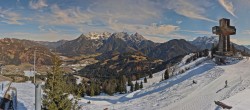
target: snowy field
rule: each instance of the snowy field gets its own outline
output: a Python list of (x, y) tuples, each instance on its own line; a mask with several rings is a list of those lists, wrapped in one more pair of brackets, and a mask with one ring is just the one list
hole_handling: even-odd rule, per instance
[[(141, 90), (126, 94), (110, 96), (104, 95), (92, 97), (86, 97), (81, 99), (80, 101), (83, 110), (102, 110), (106, 108), (113, 110), (178, 110), (217, 110), (222, 109), (213, 103), (216, 101), (221, 101), (231, 106), (233, 106), (232, 110), (247, 110), (250, 106), (249, 104), (250, 100), (250, 71), (249, 64), (250, 66), (250, 61), (245, 59), (239, 62), (234, 62), (233, 61), (231, 65), (217, 66), (211, 60), (198, 59), (195, 63), (200, 60), (204, 62), (197, 66), (192, 68), (184, 73), (173, 77), (167, 80), (160, 82), (161, 76), (164, 71), (159, 72), (154, 74), (153, 78), (148, 80), (149, 83)], [(226, 79), (228, 82), (228, 87), (225, 88), (225, 83)], [(193, 80), (197, 81), (197, 84), (193, 84)], [(91, 104), (87, 104), (87, 101), (91, 101)], [(192, 63), (189, 63), (190, 67), (192, 67)], [(186, 64), (181, 66), (187, 66)]]

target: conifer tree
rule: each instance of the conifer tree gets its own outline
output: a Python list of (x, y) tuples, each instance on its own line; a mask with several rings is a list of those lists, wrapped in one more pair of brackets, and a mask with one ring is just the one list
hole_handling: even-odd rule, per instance
[(133, 84), (130, 76), (128, 79), (128, 84), (126, 85), (131, 86)]
[(95, 95), (100, 95), (100, 91), (101, 93), (100, 88), (100, 86), (97, 82), (95, 85), (95, 90), (94, 88), (95, 92)]
[(169, 79), (169, 73), (167, 68), (164, 74), (164, 79), (166, 79), (164, 80)]
[(140, 89), (144, 88), (143, 87), (143, 82), (141, 81), (140, 85)]
[(93, 81), (91, 81), (90, 88), (89, 92), (90, 90), (90, 96), (94, 96), (95, 94), (95, 85)]
[(144, 83), (147, 83), (147, 78), (145, 76), (144, 81)]
[(111, 79), (109, 80), (108, 81), (108, 82), (105, 88), (105, 92), (109, 95), (113, 95), (115, 92), (115, 90), (117, 86), (115, 79)]
[(139, 90), (140, 86), (138, 82), (136, 80), (135, 86), (135, 90), (134, 88), (135, 92), (137, 90)]
[(47, 75), (47, 79), (45, 85), (44, 93), (46, 94), (46, 98), (44, 98), (43, 103), (44, 109), (47, 110), (68, 110), (75, 109), (75, 103), (72, 102), (72, 98), (71, 101), (68, 97), (68, 93), (64, 93), (66, 92), (63, 90), (67, 89), (66, 86), (67, 88), (66, 82), (63, 77), (63, 73), (61, 67), (61, 62), (59, 58), (60, 57), (54, 56), (53, 59), (53, 63), (52, 72), (48, 73)]
[(141, 76), (139, 73), (137, 74), (136, 75), (136, 80), (139, 80)]
[(78, 96), (84, 97), (86, 92), (86, 88), (85, 84), (79, 84), (78, 87)]
[(134, 90), (134, 86), (133, 82), (130, 86), (130, 92), (133, 92)]
[(124, 75), (120, 77), (118, 81), (119, 81), (118, 85), (117, 86), (117, 91), (121, 93), (126, 93), (127, 92), (126, 87), (126, 77)]

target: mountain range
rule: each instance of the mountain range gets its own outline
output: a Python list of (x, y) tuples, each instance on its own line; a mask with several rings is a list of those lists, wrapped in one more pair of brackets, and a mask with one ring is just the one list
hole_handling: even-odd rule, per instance
[[(93, 38), (82, 34), (81, 36), (76, 39), (69, 41), (68, 41), (56, 48), (57, 51), (63, 55), (70, 56), (72, 56), (84, 54), (92, 54), (99, 53), (103, 54), (98, 58), (104, 59), (110, 57), (112, 54), (117, 53), (140, 52), (144, 54), (145, 56), (153, 58), (157, 58), (165, 61), (170, 59), (179, 55), (183, 55), (188, 53), (198, 51), (198, 48), (192, 45), (188, 42), (182, 39), (178, 39), (167, 41), (169, 42), (161, 43), (156, 43), (146, 39), (141, 35), (137, 33), (133, 34), (129, 34), (125, 32), (119, 32), (117, 33), (113, 33), (112, 35), (111, 33), (109, 37), (95, 37)], [(100, 34), (100, 36), (102, 35), (104, 34)]]
[[(99, 33), (95, 32), (91, 32), (86, 34), (87, 35), (81, 34), (78, 38), (71, 40), (62, 40), (55, 42), (36, 41), (16, 39), (10, 38), (5, 38), (0, 40), (1, 52), (1, 56), (0, 60), (6, 64), (14, 64), (18, 65), (22, 63), (33, 63), (34, 49), (37, 49), (37, 63), (43, 65), (51, 65), (51, 56), (53, 53), (55, 51), (61, 55), (71, 57), (85, 55), (96, 55), (95, 59), (101, 61), (109, 59), (117, 55), (125, 53), (140, 53), (144, 56), (150, 58), (159, 59), (157, 60), (167, 61), (180, 56), (193, 52), (199, 51), (205, 49), (210, 49), (214, 44), (218, 43), (218, 39), (214, 36), (210, 37), (199, 37), (191, 41), (187, 41), (183, 39), (175, 39), (162, 43), (156, 43), (152, 41), (146, 39), (141, 35), (139, 33), (129, 34), (125, 32), (108, 33), (108, 32)], [(234, 44), (237, 49), (244, 50), (247, 52), (250, 52), (250, 50), (244, 46)]]
[(10, 64), (19, 65), (22, 63), (28, 63), (33, 64), (34, 60), (34, 50), (36, 50), (36, 64), (39, 65), (51, 65), (52, 63), (51, 56), (53, 55), (50, 51), (49, 49), (42, 45), (33, 41), (27, 40), (23, 40), (11, 38), (3, 38), (5, 39), (0, 39), (1, 52), (0, 53), (0, 59), (1, 63), (6, 64)]
[[(217, 45), (219, 40), (218, 37), (214, 36), (209, 37), (205, 36), (203, 37), (198, 37), (192, 41), (188, 41), (193, 45), (194, 45), (200, 49), (202, 50), (206, 49), (210, 49), (214, 46), (212, 45)], [(236, 43), (231, 42), (231, 45), (232, 43), (237, 50), (248, 52), (246, 53), (250, 54), (250, 49), (245, 46), (236, 44)]]

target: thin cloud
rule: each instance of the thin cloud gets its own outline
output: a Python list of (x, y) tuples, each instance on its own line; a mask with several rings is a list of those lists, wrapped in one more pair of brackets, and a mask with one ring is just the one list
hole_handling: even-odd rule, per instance
[(120, 23), (115, 21), (115, 22), (110, 21), (109, 24), (109, 28), (110, 28), (115, 31), (120, 31), (137, 32), (143, 34), (145, 34), (150, 35), (148, 34), (155, 35), (153, 34), (158, 35), (166, 35), (172, 32), (178, 31), (179, 29), (179, 27), (174, 25), (157, 25), (156, 23), (152, 23), (151, 25), (132, 24), (128, 24)]
[(14, 12), (9, 10), (5, 10), (0, 8), (0, 22), (5, 22), (3, 23), (11, 24), (22, 25), (23, 23), (19, 21), (25, 19), (23, 18), (22, 18), (20, 14)]
[(31, 0), (29, 3), (30, 8), (33, 9), (41, 9), (48, 6), (48, 5), (45, 0), (33, 0), (35, 1)]
[(219, 0), (219, 2), (225, 9), (225, 10), (235, 17), (236, 17), (235, 13), (234, 12), (235, 10), (233, 5), (231, 1), (230, 3), (228, 0)]
[(197, 19), (204, 20), (212, 22), (216, 22), (216, 21), (209, 18), (205, 16), (206, 12), (205, 14), (205, 9), (202, 7), (194, 4), (194, 3), (187, 0), (167, 0), (165, 4), (167, 4), (165, 8), (172, 10), (174, 10), (177, 14), (182, 15), (189, 18), (193, 19)]
[[(96, 15), (98, 17), (102, 17), (100, 18), (108, 20), (111, 19), (116, 20), (120, 22), (135, 23), (142, 23), (155, 21), (161, 19), (163, 12), (163, 10), (159, 7), (157, 3), (147, 0), (97, 0), (97, 1), (88, 7), (88, 11), (92, 14)], [(124, 5), (127, 4), (129, 5)]]
[[(39, 33), (23, 32), (12, 32), (10, 33), (6, 33), (0, 34), (0, 36), (7, 38), (14, 38), (25, 39), (39, 41), (56, 41), (60, 39), (61, 41), (61, 39), (68, 40), (72, 40), (72, 36), (73, 36), (72, 34), (68, 34), (66, 33), (62, 34), (51, 32), (41, 33), (37, 34)], [(78, 37), (78, 35), (75, 35), (75, 37)]]
[(78, 8), (80, 7), (75, 7), (66, 9), (62, 9), (57, 5), (53, 5), (49, 8), (51, 9), (51, 13), (48, 13), (44, 15), (37, 15), (36, 17), (39, 23), (40, 22), (41, 24), (50, 25), (59, 25), (76, 26), (81, 25), (85, 23), (91, 22), (92, 20), (92, 16), (94, 16), (90, 14), (85, 11), (82, 11)]
[(194, 33), (194, 34), (205, 35), (212, 35), (212, 32), (206, 31), (196, 30), (192, 31), (194, 30), (180, 30), (180, 31)]

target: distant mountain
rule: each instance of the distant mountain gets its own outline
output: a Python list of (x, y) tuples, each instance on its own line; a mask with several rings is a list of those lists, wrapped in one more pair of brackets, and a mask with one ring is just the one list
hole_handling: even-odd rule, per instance
[(246, 48), (250, 49), (250, 45), (245, 45)]
[(55, 42), (43, 41), (35, 41), (38, 43), (45, 46), (50, 49), (54, 49), (53, 50), (62, 45), (66, 42), (68, 41), (66, 40), (60, 40)]
[(78, 72), (79, 74), (89, 78), (109, 78), (116, 77), (122, 75), (130, 76), (134, 74), (146, 74), (147, 71), (148, 73), (148, 69), (151, 68), (157, 67), (158, 65), (162, 64), (163, 61), (162, 60), (150, 58), (146, 56), (139, 52), (135, 52), (131, 53), (126, 53), (114, 55), (110, 58), (91, 65), (89, 65), (84, 68)]
[(134, 52), (140, 52), (149, 57), (162, 59), (162, 60), (166, 61), (170, 59), (178, 56), (187, 54), (191, 52), (194, 52), (198, 50), (197, 47), (196, 47), (192, 45), (188, 42), (184, 40), (171, 40), (165, 43), (155, 43), (151, 41), (146, 39), (141, 35), (138, 33), (133, 34), (129, 34), (125, 32), (116, 32), (118, 33), (108, 34), (102, 34), (90, 33), (86, 35), (83, 34), (79, 37), (77, 39), (65, 42), (65, 43), (57, 48), (57, 51), (63, 54), (63, 55), (72, 56), (80, 55), (84, 54), (84, 55), (100, 53), (102, 54), (97, 58), (100, 60), (111, 58), (114, 54), (118, 54)]
[(36, 64), (39, 65), (50, 65), (52, 64), (51, 57), (53, 54), (44, 46), (40, 44), (35, 42), (36, 41), (23, 40), (11, 38), (3, 38), (5, 39), (0, 39), (0, 45), (1, 49), (0, 54), (0, 59), (2, 63), (7, 64), (11, 64), (18, 65), (22, 63), (28, 63), (33, 64), (34, 56), (34, 50), (36, 50)]
[(146, 39), (141, 35), (137, 33), (129, 35), (128, 33), (124, 32), (120, 32), (116, 33), (113, 33), (108, 39), (104, 41), (104, 45), (99, 49), (98, 50), (102, 53), (113, 51), (115, 51), (121, 53), (132, 52), (137, 51), (141, 49), (146, 48), (150, 46), (154, 46), (155, 44), (155, 43), (151, 41)]
[[(210, 48), (214, 45), (217, 45), (219, 40), (218, 41), (218, 37), (214, 36), (209, 37), (206, 36), (202, 37), (198, 37), (194, 40), (189, 42), (194, 45), (198, 48), (203, 50), (206, 49), (212, 49)], [(247, 51), (245, 52), (250, 53), (250, 49), (245, 47), (246, 46), (239, 45), (235, 43), (230, 42), (233, 44), (234, 44), (235, 48), (242, 51)]]
[(192, 41), (190, 41), (190, 43), (196, 46), (198, 46), (196, 47), (202, 50), (207, 49), (211, 49), (213, 45), (218, 43), (218, 37), (214, 36), (209, 37), (205, 36), (203, 37), (198, 37)]
[(126, 33), (115, 33), (111, 35), (108, 39), (104, 41), (104, 44), (97, 50), (102, 53), (108, 52), (112, 52), (115, 51), (120, 53), (133, 52), (137, 50), (133, 48), (133, 46), (132, 48), (128, 42), (127, 44), (127, 41), (129, 37), (127, 36), (130, 36)]
[(236, 49), (237, 49), (243, 52), (245, 51), (246, 53), (250, 54), (250, 49), (242, 45), (240, 45), (233, 43)]
[(93, 39), (100, 40), (98, 39), (103, 40), (104, 40), (108, 38), (111, 34), (112, 33), (106, 32), (90, 32), (84, 36), (86, 36), (86, 37), (93, 40)]
[(190, 53), (198, 51), (199, 49), (195, 46), (186, 41), (187, 40), (181, 39), (175, 39), (168, 41), (169, 42), (162, 43), (158, 45), (151, 49), (149, 53), (146, 55), (153, 58), (158, 58), (166, 61), (178, 56), (184, 55)]
[(103, 45), (105, 39), (106, 40), (107, 40), (111, 34), (107, 32), (99, 33), (95, 32), (91, 32), (85, 35), (83, 34), (81, 35), (76, 39), (69, 41), (68, 41), (61, 45), (56, 48), (57, 52), (59, 52), (63, 54), (61, 55), (71, 56), (75, 56), (83, 54), (87, 55), (90, 54), (96, 54), (98, 49)]
[(89, 33), (86, 35), (82, 34), (81, 36), (74, 40), (68, 41), (61, 45), (56, 48), (56, 50), (64, 55), (70, 56), (74, 56), (84, 54), (106, 53), (118, 52), (121, 53), (132, 52), (140, 50), (144, 50), (143, 51), (152, 46), (155, 46), (156, 43), (153, 42), (144, 38), (143, 36), (137, 33), (131, 35), (125, 32), (119, 32), (111, 34), (106, 32), (102, 33), (97, 33), (91, 32), (93, 33)]
[(83, 33), (81, 36), (76, 39), (69, 41), (68, 41), (61, 45), (56, 48), (57, 52), (63, 53), (61, 54), (63, 55), (70, 56), (74, 56), (84, 54), (93, 54), (97, 53), (97, 49), (101, 47), (103, 43), (103, 40), (101, 39), (93, 39), (84, 35)]

